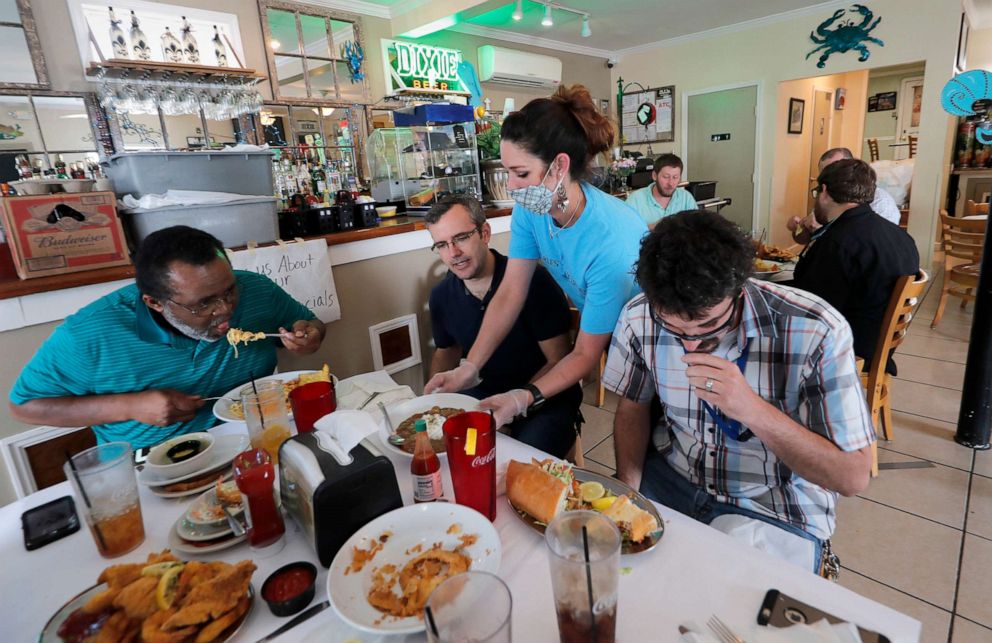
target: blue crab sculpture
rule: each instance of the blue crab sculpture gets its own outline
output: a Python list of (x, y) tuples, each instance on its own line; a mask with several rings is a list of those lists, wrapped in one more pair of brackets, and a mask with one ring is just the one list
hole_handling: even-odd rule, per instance
[(341, 50), (342, 55), (346, 62), (352, 83), (357, 83), (365, 78), (365, 74), (361, 70), (361, 66), (364, 59), (364, 53), (361, 45), (353, 41), (347, 41), (342, 45)]
[[(984, 70), (971, 70), (956, 76), (949, 81), (942, 90), (941, 99), (943, 108), (952, 115), (962, 117), (988, 113), (989, 107), (992, 102), (992, 73)], [(983, 121), (976, 129), (976, 138), (984, 145), (992, 144), (992, 129), (987, 121)]]
[(815, 31), (810, 33), (810, 39), (819, 46), (813, 49), (806, 55), (806, 59), (818, 51), (825, 50), (821, 55), (816, 65), (819, 68), (824, 68), (827, 60), (833, 53), (845, 53), (852, 50), (860, 52), (859, 61), (863, 62), (869, 59), (870, 53), (865, 43), (874, 43), (880, 46), (884, 46), (884, 42), (869, 35), (881, 21), (881, 16), (872, 22), (873, 14), (865, 5), (855, 4), (850, 8), (864, 17), (859, 25), (853, 20), (844, 21), (832, 29), (828, 28), (849, 10), (839, 9), (831, 17), (820, 24)]

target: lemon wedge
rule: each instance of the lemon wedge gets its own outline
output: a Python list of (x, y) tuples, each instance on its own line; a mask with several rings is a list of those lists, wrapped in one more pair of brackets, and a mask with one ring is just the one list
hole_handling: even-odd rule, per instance
[(173, 566), (165, 571), (160, 578), (156, 590), (156, 602), (159, 608), (163, 610), (169, 609), (174, 601), (180, 573), (184, 570), (182, 566)]
[(178, 561), (166, 561), (164, 562), (156, 563), (144, 567), (141, 571), (141, 576), (160, 576), (173, 567), (178, 567), (182, 568), (184, 564)]
[(612, 506), (612, 504), (616, 501), (617, 497), (615, 496), (605, 496), (590, 502), (591, 506), (597, 511), (604, 511)]
[(465, 454), (471, 456), (476, 454), (477, 433), (477, 429), (473, 428), (468, 428), (466, 432), (466, 441), (464, 449)]
[(594, 481), (588, 481), (580, 484), (579, 490), (581, 499), (586, 502), (590, 502), (602, 498), (606, 492), (604, 487), (601, 483)]

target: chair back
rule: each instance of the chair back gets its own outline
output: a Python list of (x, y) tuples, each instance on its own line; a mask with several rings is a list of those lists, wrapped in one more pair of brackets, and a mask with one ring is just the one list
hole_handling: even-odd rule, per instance
[(879, 152), (878, 138), (868, 138), (867, 141), (870, 157), (870, 162), (878, 161), (880, 157)]
[(912, 319), (914, 310), (922, 298), (922, 294), (929, 279), (927, 273), (922, 269), (915, 275), (906, 275), (899, 278), (894, 287), (882, 322), (879, 336), (868, 372), (867, 394), (869, 407), (874, 413), (881, 400), (883, 385), (885, 381), (885, 369), (890, 353), (903, 342)]
[(964, 216), (985, 215), (989, 215), (989, 203), (985, 202), (981, 203), (977, 203), (970, 199), (966, 201)]
[[(950, 269), (953, 259), (963, 259), (965, 263), (976, 263), (980, 262), (987, 224), (986, 220), (976, 219), (972, 220), (949, 216), (945, 211), (941, 209), (942, 247), (945, 254), (945, 269)], [(963, 263), (959, 261), (952, 263)]]
[(908, 141), (909, 147), (908, 158), (915, 158), (917, 151), (917, 147), (918, 137), (915, 135), (908, 135)]

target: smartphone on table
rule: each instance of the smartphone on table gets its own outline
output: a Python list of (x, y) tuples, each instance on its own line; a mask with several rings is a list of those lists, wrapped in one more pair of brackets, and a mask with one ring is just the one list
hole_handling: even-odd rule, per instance
[(26, 550), (34, 550), (79, 530), (80, 524), (72, 496), (65, 496), (26, 511), (22, 515), (22, 526)]
[[(829, 624), (843, 623), (845, 621), (795, 599), (775, 589), (770, 589), (766, 595), (757, 617), (758, 624), (764, 626), (770, 625), (781, 628), (785, 628), (797, 624), (811, 624), (825, 618)], [(890, 643), (889, 639), (885, 636), (876, 632), (864, 629), (859, 626), (858, 630), (862, 643)]]

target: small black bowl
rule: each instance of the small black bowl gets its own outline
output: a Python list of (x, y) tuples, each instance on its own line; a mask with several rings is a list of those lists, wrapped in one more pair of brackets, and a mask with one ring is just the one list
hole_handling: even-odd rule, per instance
[[(317, 571), (314, 565), (305, 561), (298, 561), (283, 566), (268, 576), (261, 588), (261, 595), (268, 605), (272, 613), (276, 616), (288, 616), (298, 613), (311, 603), (315, 594), (315, 586)], [(269, 597), (276, 581), (282, 577), (291, 573), (300, 571), (310, 574), (310, 581), (306, 587), (287, 598), (280, 600), (275, 600)]]

